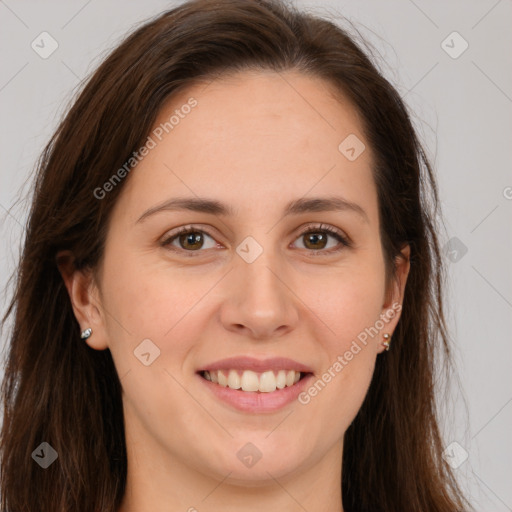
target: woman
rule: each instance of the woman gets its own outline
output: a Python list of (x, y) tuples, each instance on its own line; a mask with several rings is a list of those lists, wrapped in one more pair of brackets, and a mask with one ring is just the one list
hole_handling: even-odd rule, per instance
[(139, 28), (115, 49), (89, 80), (48, 145), (41, 160), (15, 295), (5, 318), (15, 315), (3, 389), (5, 406), (2, 445), (1, 510), (52, 511), (256, 510), (361, 511), (456, 511), (468, 506), (441, 455), (443, 449), (434, 402), (433, 364), (439, 350), (450, 356), (441, 296), (442, 268), (436, 228), (437, 192), (434, 177), (399, 95), (343, 30), (333, 24), (269, 0), (189, 1)]

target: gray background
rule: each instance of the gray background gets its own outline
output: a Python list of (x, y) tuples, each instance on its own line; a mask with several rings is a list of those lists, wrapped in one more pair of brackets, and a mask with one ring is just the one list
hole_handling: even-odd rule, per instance
[[(382, 72), (395, 85), (412, 111), (414, 122), (436, 169), (446, 226), (443, 245), (452, 240), (445, 252), (450, 276), (446, 297), (460, 384), (453, 382), (449, 396), (440, 397), (441, 410), (445, 413), (447, 460), (458, 467), (455, 471), (477, 510), (488, 512), (512, 511), (511, 427), (512, 421), (511, 337), (512, 323), (512, 191), (511, 154), (512, 135), (511, 0), (462, 1), (420, 0), (365, 1), (301, 0), (294, 4), (331, 19), (352, 31), (342, 16), (352, 21), (376, 52)], [(126, 33), (144, 19), (176, 4), (162, 1), (30, 1), (0, 0), (1, 79), (0, 84), (1, 139), (0, 196), (0, 285), (4, 287), (17, 259), (29, 202), (17, 202), (20, 193), (28, 193), (35, 161), (68, 105), (78, 84)], [(41, 58), (30, 45), (45, 30), (59, 43), (56, 51), (46, 59)], [(469, 45), (465, 52), (453, 58), (463, 47), (463, 40), (451, 34), (456, 30)], [(3, 332), (0, 346), (5, 350), (7, 335)], [(0, 307), (4, 311), (7, 298), (2, 293)]]

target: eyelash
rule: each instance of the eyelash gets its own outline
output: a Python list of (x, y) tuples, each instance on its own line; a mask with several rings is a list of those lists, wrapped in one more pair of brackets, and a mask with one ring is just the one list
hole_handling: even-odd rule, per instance
[[(307, 251), (313, 256), (322, 256), (337, 253), (345, 248), (349, 248), (352, 247), (352, 243), (345, 237), (335, 229), (331, 227), (320, 224), (318, 225), (309, 225), (296, 237), (299, 238), (310, 233), (327, 233), (339, 241), (342, 247), (335, 249), (325, 250), (321, 249), (317, 250), (311, 249), (304, 249)], [(193, 226), (184, 226), (168, 237), (161, 241), (161, 246), (166, 248), (174, 252), (182, 252), (188, 255), (186, 257), (196, 257), (196, 253), (205, 252), (201, 250), (191, 251), (171, 246), (171, 243), (181, 235), (191, 233), (203, 233), (214, 239), (213, 235), (202, 229), (198, 229)]]

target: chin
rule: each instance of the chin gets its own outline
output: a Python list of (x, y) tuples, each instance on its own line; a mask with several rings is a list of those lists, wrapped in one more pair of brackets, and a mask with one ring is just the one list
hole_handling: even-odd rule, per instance
[[(229, 475), (225, 480), (233, 485), (248, 486), (259, 486), (271, 483), (275, 483), (274, 478), (282, 478), (296, 471), (304, 461), (304, 448), (299, 439), (292, 445), (288, 438), (287, 447), (282, 441), (284, 436), (279, 436), (274, 433), (276, 437), (272, 440), (263, 438), (270, 433), (267, 431), (260, 436), (243, 436), (244, 441), (232, 440), (231, 447), (226, 447), (219, 459), (218, 455), (215, 460), (210, 460), (209, 466), (217, 479), (220, 474), (223, 478)], [(212, 458), (212, 452), (207, 456)], [(245, 441), (249, 438), (254, 441)]]

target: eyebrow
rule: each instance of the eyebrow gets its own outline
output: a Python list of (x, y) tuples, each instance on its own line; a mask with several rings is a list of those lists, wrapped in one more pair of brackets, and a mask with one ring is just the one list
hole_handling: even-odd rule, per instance
[[(210, 214), (220, 216), (235, 216), (236, 212), (233, 208), (216, 200), (207, 198), (195, 197), (197, 198), (176, 198), (170, 199), (145, 211), (138, 219), (137, 223), (141, 222), (148, 217), (162, 211), (173, 211), (184, 210)], [(357, 213), (366, 223), (370, 222), (367, 214), (361, 206), (338, 196), (331, 197), (326, 197), (302, 198), (292, 201), (286, 205), (283, 216), (298, 215), (303, 213), (316, 212), (339, 211), (347, 211)]]

